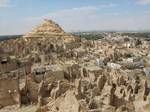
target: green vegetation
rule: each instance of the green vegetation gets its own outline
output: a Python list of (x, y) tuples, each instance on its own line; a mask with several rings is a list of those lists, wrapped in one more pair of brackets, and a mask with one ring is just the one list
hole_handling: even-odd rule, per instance
[(20, 38), (22, 35), (5, 35), (3, 36), (4, 35), (0, 36), (0, 41), (12, 39)]
[(96, 40), (104, 38), (104, 35), (102, 34), (79, 34), (78, 36), (82, 38), (84, 38), (88, 40)]
[(81, 38), (84, 38), (88, 40), (96, 40), (102, 38), (100, 35), (88, 34), (90, 35), (80, 35)]
[(133, 37), (146, 38), (150, 38), (150, 33), (123, 33), (120, 35), (125, 36)]

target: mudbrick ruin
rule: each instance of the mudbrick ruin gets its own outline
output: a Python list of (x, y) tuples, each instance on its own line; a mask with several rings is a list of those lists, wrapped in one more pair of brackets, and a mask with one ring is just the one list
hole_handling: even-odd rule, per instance
[(2, 41), (0, 43), (0, 112), (150, 112), (150, 41), (118, 35), (113, 36), (108, 33), (104, 38), (97, 40), (90, 40), (82, 39), (78, 36), (67, 33), (57, 24), (51, 20), (45, 20), (32, 31), (26, 34), (21, 38)]

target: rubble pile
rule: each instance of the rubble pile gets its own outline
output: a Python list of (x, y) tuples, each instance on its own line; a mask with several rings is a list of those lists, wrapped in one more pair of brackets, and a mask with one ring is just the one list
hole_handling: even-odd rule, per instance
[(128, 37), (121, 36), (116, 33), (115, 36), (108, 33), (105, 38), (97, 40), (85, 40), (67, 33), (57, 24), (51, 20), (43, 20), (45, 21), (31, 32), (18, 39), (4, 41), (0, 42), (0, 92), (0, 112), (6, 110), (6, 106), (10, 106), (16, 103), (19, 107), (18, 110), (14, 110), (14, 112), (25, 107), (29, 107), (32, 105), (36, 106), (36, 112), (149, 112), (150, 110), (150, 42), (143, 39), (135, 39)]

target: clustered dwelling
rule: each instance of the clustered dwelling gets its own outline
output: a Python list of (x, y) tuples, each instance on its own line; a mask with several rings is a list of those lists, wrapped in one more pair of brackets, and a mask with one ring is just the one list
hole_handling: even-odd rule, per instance
[(150, 42), (143, 39), (138, 40), (138, 45), (137, 40), (126, 36), (120, 36), (119, 34), (115, 34), (108, 33), (104, 38), (97, 40), (86, 40), (65, 32), (60, 26), (51, 20), (46, 19), (32, 31), (24, 35), (22, 38), (7, 40), (0, 42), (0, 112), (5, 110), (8, 106), (15, 105), (19, 107), (10, 111), (15, 112), (24, 107), (36, 106), (35, 112), (149, 112), (150, 110)]

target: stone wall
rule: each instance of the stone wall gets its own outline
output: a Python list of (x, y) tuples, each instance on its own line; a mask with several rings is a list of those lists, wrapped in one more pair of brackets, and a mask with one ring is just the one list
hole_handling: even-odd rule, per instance
[(0, 65), (0, 73), (3, 73), (12, 71), (17, 69), (17, 67), (18, 67), (16, 62), (14, 61), (10, 62), (7, 62), (2, 64), (1, 62)]
[(5, 106), (17, 104), (21, 105), (20, 104), (20, 98), (19, 83), (19, 79), (17, 78), (12, 78), (14, 79), (8, 78), (1, 78), (0, 81), (0, 106)]
[(38, 96), (38, 92), (39, 84), (35, 82), (30, 79), (27, 79), (26, 87), (28, 96), (31, 102), (37, 102)]
[(64, 71), (62, 70), (58, 70), (54, 71), (50, 71), (46, 73), (44, 77), (45, 79), (50, 77), (54, 77), (56, 80), (60, 80), (64, 79)]
[(69, 50), (67, 49), (72, 49), (77, 48), (81, 46), (81, 43), (79, 43), (73, 42), (75, 43), (70, 43), (66, 44), (66, 49)]

